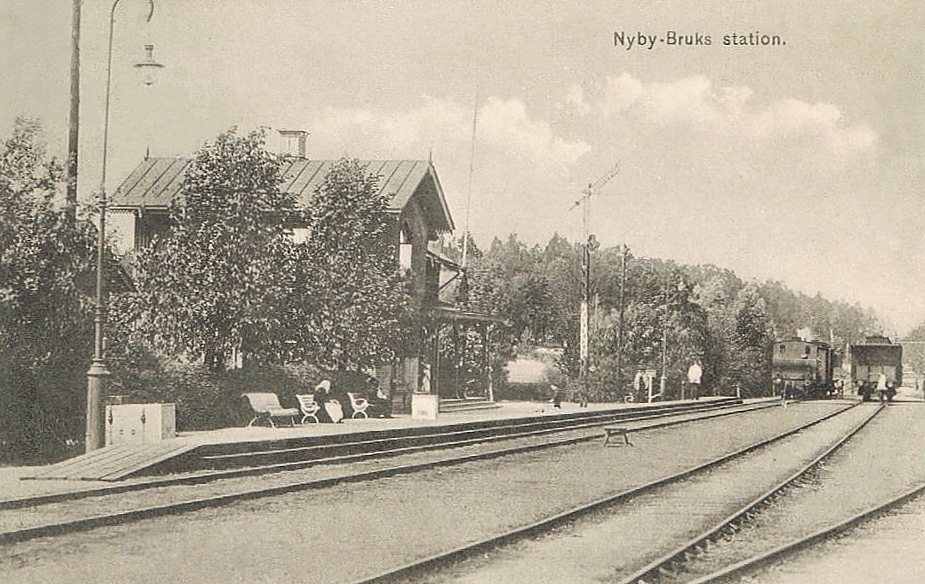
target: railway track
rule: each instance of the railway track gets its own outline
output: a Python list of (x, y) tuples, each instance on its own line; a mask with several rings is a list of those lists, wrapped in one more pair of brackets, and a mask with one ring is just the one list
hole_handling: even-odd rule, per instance
[[(612, 415), (556, 428), (547, 424), (540, 427), (529, 425), (521, 433), (508, 432), (491, 436), (474, 434), (451, 441), (441, 440), (439, 449), (450, 449), (450, 456), (433, 456), (411, 462), (401, 460), (410, 456), (420, 456), (437, 449), (437, 445), (400, 446), (377, 453), (365, 452), (355, 455), (339, 455), (314, 460), (309, 463), (263, 465), (255, 468), (217, 471), (186, 476), (162, 478), (123, 485), (11, 500), (0, 502), (0, 544), (7, 544), (103, 526), (121, 524), (153, 517), (183, 513), (244, 500), (263, 498), (310, 489), (321, 489), (340, 484), (368, 481), (440, 467), (568, 445), (601, 438), (599, 427), (613, 421)], [(620, 423), (638, 431), (700, 421), (775, 407), (772, 402), (732, 407), (705, 407), (696, 412), (645, 414), (621, 419)], [(350, 462), (350, 469), (319, 475), (305, 476), (323, 465), (339, 466)], [(557, 432), (569, 435), (549, 441), (548, 435)], [(384, 465), (382, 459), (387, 458), (399, 464)], [(357, 470), (365, 462), (375, 466)], [(504, 447), (495, 446), (512, 442), (519, 443)], [(483, 448), (471, 453), (472, 448)]]
[(841, 582), (845, 584), (864, 584), (876, 582), (908, 583), (925, 581), (925, 557), (921, 554), (925, 546), (925, 482), (889, 502), (874, 507), (842, 523), (821, 531), (817, 539), (804, 538), (780, 553), (763, 558), (756, 558), (736, 571), (732, 571), (720, 581), (739, 576), (767, 584), (796, 584), (806, 582)]
[[(700, 506), (708, 507), (711, 503), (690, 494), (692, 480), (707, 484), (725, 472), (732, 481), (750, 477), (778, 461), (789, 461), (796, 435), (835, 418), (854, 407), (850, 406), (811, 421), (798, 427), (662, 479), (582, 505), (532, 523), (383, 571), (355, 582), (361, 584), (388, 582), (473, 582), (502, 580), (527, 582), (554, 579), (570, 581), (571, 572), (556, 574), (552, 570), (557, 561), (551, 557), (558, 553), (559, 564), (569, 571), (584, 561), (571, 552), (587, 552), (584, 546), (589, 540), (568, 531), (574, 526), (585, 523), (594, 524), (589, 528), (600, 539), (601, 533), (612, 534), (624, 543), (638, 534), (643, 525), (659, 529), (666, 516), (675, 518), (680, 508), (693, 499)], [(854, 434), (881, 410), (863, 413), (861, 423), (852, 423), (847, 432), (838, 424), (819, 433), (814, 442), (803, 448), (812, 451), (814, 459), (820, 444), (829, 444), (839, 436)], [(618, 527), (600, 527), (616, 509), (631, 516)], [(641, 577), (658, 571), (661, 566), (652, 564), (629, 580), (638, 582)], [(606, 546), (597, 551), (610, 559), (620, 556), (620, 552)], [(516, 548), (510, 555), (519, 557), (507, 561), (507, 547)], [(648, 551), (635, 544), (635, 553), (643, 555)], [(730, 462), (735, 469), (723, 471)], [(586, 580), (600, 579), (600, 573)], [(529, 540), (527, 546), (520, 545)]]
[[(865, 424), (863, 434), (856, 433), (840, 441), (792, 477), (700, 536), (647, 566), (647, 573), (641, 571), (622, 581), (670, 584), (678, 582), (718, 582), (735, 575), (753, 571), (756, 567), (787, 554), (803, 549), (880, 514), (925, 492), (925, 486), (916, 470), (921, 468), (921, 456), (917, 465), (914, 460), (918, 442), (891, 444), (889, 459), (883, 456), (884, 446), (881, 437), (886, 428), (869, 428)], [(879, 419), (872, 425), (887, 424), (887, 420)]]
[(872, 506), (844, 520), (817, 530), (810, 534), (783, 543), (769, 550), (752, 555), (736, 563), (689, 581), (688, 584), (711, 584), (730, 581), (736, 577), (754, 573), (767, 564), (777, 561), (786, 556), (800, 551), (832, 538), (863, 523), (879, 517), (892, 510), (900, 507), (925, 494), (925, 481), (904, 493), (881, 503)]

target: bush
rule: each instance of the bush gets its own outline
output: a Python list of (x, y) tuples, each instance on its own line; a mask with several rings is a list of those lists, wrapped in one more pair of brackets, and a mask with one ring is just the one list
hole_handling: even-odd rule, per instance
[(138, 383), (128, 387), (123, 386), (123, 403), (176, 403), (178, 431), (207, 430), (245, 425), (251, 419), (251, 412), (241, 395), (248, 392), (264, 392), (277, 394), (283, 407), (298, 407), (294, 394), (311, 392), (320, 378), (318, 370), (308, 366), (296, 367), (267, 366), (259, 368), (232, 370), (211, 374), (203, 364), (173, 363), (158, 371), (147, 371), (134, 375), (135, 382), (148, 379), (149, 383)]
[(536, 402), (548, 401), (552, 396), (552, 391), (549, 383), (540, 382), (536, 383), (506, 383), (503, 387), (495, 388), (495, 400), (522, 401), (538, 401)]

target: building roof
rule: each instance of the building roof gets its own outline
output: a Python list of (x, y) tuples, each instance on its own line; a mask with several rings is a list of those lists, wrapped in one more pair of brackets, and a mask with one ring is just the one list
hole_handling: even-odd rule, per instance
[[(386, 161), (358, 161), (370, 172), (379, 176), (379, 192), (390, 194), (389, 211), (401, 212), (415, 194), (419, 194), (419, 200), (433, 227), (439, 231), (451, 231), (454, 226), (437, 174), (431, 162), (424, 160), (390, 160)], [(179, 193), (183, 177), (193, 161), (188, 158), (145, 158), (120, 185), (112, 197), (111, 207), (117, 209), (145, 208), (150, 210), (165, 209)], [(284, 163), (281, 190), (295, 195), (301, 205), (309, 205), (316, 189), (323, 181), (329, 170), (338, 161), (291, 158)]]

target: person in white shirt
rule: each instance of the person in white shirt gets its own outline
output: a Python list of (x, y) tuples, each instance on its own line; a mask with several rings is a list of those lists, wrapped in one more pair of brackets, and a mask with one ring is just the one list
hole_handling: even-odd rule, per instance
[(689, 368), (688, 373), (688, 380), (690, 388), (691, 398), (695, 400), (699, 399), (700, 393), (700, 387), (702, 375), (702, 369), (700, 365), (697, 361), (694, 361)]

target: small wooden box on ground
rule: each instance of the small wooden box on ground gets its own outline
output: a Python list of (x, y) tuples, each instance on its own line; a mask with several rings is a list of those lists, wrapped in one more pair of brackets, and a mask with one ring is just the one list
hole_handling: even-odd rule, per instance
[(148, 404), (108, 405), (106, 409), (106, 445), (153, 443), (176, 437), (176, 418), (175, 403), (150, 403)]
[(412, 419), (435, 420), (438, 418), (439, 406), (439, 396), (432, 394), (422, 394), (416, 393), (412, 395)]

